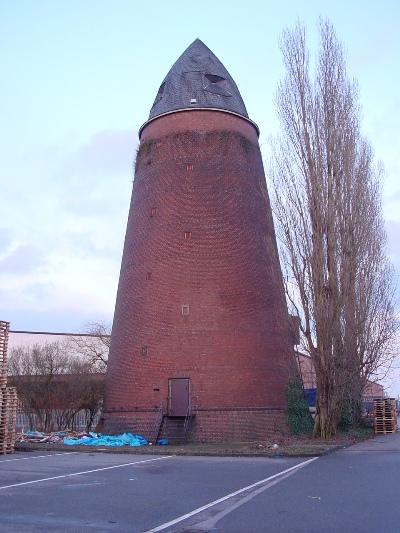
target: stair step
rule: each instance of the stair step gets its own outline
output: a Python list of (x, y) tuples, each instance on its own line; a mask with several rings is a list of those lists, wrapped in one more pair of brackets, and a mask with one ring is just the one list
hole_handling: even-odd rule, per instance
[(171, 444), (180, 444), (186, 442), (185, 422), (185, 418), (171, 418), (167, 416), (164, 418), (162, 426), (160, 432), (160, 438), (168, 439)]

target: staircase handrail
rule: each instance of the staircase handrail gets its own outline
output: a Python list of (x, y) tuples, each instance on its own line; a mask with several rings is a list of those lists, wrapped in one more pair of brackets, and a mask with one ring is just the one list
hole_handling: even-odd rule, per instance
[(156, 422), (154, 430), (154, 444), (158, 444), (157, 443), (161, 429), (164, 417), (165, 410), (164, 407), (164, 402), (162, 402), (158, 410), (159, 413)]

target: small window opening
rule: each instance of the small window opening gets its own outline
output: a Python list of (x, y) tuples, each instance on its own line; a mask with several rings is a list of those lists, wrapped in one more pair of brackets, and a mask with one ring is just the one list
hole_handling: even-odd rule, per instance
[(184, 304), (183, 306), (182, 304), (182, 315), (184, 316), (188, 316), (189, 314), (189, 306), (188, 304)]
[(152, 276), (152, 273), (151, 272), (147, 272), (146, 275), (146, 280), (151, 280)]
[(154, 389), (153, 387), (153, 391), (158, 392), (160, 391), (160, 388), (159, 387), (155, 387)]
[(189, 172), (193, 171), (193, 164), (187, 164), (186, 166), (186, 170)]
[(148, 347), (146, 346), (142, 346), (141, 349), (141, 355), (143, 356), (147, 356), (148, 354)]
[(195, 98), (191, 98), (190, 101), (191, 104), (193, 104), (197, 103), (197, 99)]
[(154, 208), (151, 208), (150, 215), (151, 218), (155, 217), (155, 216), (157, 212), (157, 208), (156, 207), (152, 207)]
[(191, 239), (192, 237), (192, 232), (190, 231), (185, 231), (184, 234), (184, 239), (187, 240)]

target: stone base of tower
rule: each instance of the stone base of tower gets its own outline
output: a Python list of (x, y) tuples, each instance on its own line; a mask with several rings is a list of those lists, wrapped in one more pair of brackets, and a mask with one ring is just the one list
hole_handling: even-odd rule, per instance
[[(289, 433), (286, 410), (282, 408), (242, 408), (222, 409), (215, 408), (211, 409), (198, 409), (194, 411), (189, 425), (186, 439), (190, 442), (213, 442), (242, 441), (246, 442), (267, 440), (272, 437)], [(150, 441), (154, 441), (160, 427), (161, 419), (161, 412), (155, 408), (146, 410), (123, 411), (103, 413), (102, 426), (99, 430), (107, 434), (117, 434), (125, 432), (129, 432), (142, 435)], [(174, 430), (168, 435), (165, 422), (158, 437), (174, 437)], [(171, 419), (170, 426), (174, 427), (174, 419)]]
[(241, 408), (237, 409), (220, 409), (198, 410), (193, 418), (190, 433), (189, 431), (188, 440), (195, 442), (249, 441), (264, 440), (277, 435), (288, 434), (287, 414), (285, 409), (273, 408), (256, 409), (252, 408)]
[(118, 411), (104, 412), (96, 429), (100, 432), (106, 434), (119, 434), (127, 432), (144, 436), (147, 440), (152, 441), (158, 431), (161, 414), (159, 409), (153, 408), (155, 409), (147, 409), (130, 411), (124, 410)]

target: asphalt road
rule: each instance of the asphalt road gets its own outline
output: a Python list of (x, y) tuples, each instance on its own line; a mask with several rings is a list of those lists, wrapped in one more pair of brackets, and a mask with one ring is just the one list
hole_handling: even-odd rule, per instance
[(400, 533), (400, 433), (392, 436), (381, 437), (315, 460), (280, 458), (255, 458), (163, 457), (91, 453), (20, 453), (9, 456), (0, 456), (0, 532), (46, 531), (65, 532), (97, 531), (102, 532), (220, 532), (227, 533), (278, 532), (320, 533), (325, 532)]

